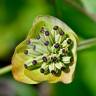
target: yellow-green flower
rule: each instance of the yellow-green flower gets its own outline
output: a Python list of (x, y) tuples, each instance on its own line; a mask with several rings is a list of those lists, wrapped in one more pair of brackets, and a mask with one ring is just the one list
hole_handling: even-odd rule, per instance
[(50, 83), (54, 83), (60, 81), (64, 82), (65, 83), (69, 83), (72, 81), (76, 63), (77, 55), (77, 51), (76, 53), (77, 47), (77, 37), (75, 33), (64, 23), (58, 19), (54, 17), (50, 16), (38, 16), (33, 23), (32, 27), (26, 39), (16, 47), (12, 60), (12, 70), (14, 78), (19, 81), (22, 82), (29, 84), (36, 84), (41, 82), (46, 81)]

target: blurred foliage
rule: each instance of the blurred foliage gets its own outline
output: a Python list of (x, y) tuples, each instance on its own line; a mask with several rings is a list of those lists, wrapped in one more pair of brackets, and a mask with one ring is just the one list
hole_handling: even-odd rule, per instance
[(81, 0), (82, 4), (84, 5), (86, 10), (90, 13), (95, 13), (96, 15), (96, 2), (95, 4), (96, 1), (94, 0), (89, 0), (91, 1), (87, 0)]
[[(85, 39), (96, 37), (96, 0), (48, 0), (0, 0), (0, 48), (0, 66), (3, 66), (4, 63), (6, 60), (11, 61), (11, 59), (14, 49), (19, 42), (23, 40), (26, 36), (30, 28), (31, 28), (32, 22), (37, 15), (45, 15), (47, 14), (52, 15), (57, 17), (68, 24), (78, 35), (80, 38)], [(52, 96), (61, 96), (65, 95), (69, 96), (73, 95), (74, 96), (96, 96), (96, 75), (95, 77), (96, 72), (95, 67), (96, 69), (96, 62), (95, 58), (96, 52), (96, 46), (91, 47), (91, 48), (78, 52), (78, 60), (76, 69), (75, 76), (73, 83), (68, 85), (65, 85), (61, 83), (51, 84), (53, 89), (52, 90)], [(5, 85), (2, 86), (0, 85), (0, 94), (2, 90), (1, 89), (7, 86), (9, 90), (10, 88), (9, 93), (12, 92), (12, 94), (10, 96), (38, 96), (38, 92), (37, 88), (32, 85), (26, 85), (15, 81), (12, 77), (10, 73), (6, 75), (1, 77), (0, 78), (1, 85), (3, 81), (3, 83), (6, 82)], [(1, 61), (3, 61), (2, 64), (2, 65), (1, 65)], [(8, 95), (2, 95), (4, 96), (8, 96)], [(8, 86), (10, 85), (10, 87), (9, 88)]]
[(81, 10), (78, 6), (79, 5), (77, 5), (70, 0), (56, 0), (56, 6), (57, 10), (56, 10), (58, 17), (59, 18), (66, 22), (78, 35), (84, 37), (82, 38), (87, 38), (96, 37), (96, 30), (95, 32), (96, 28), (96, 22), (95, 22), (85, 14), (84, 15), (84, 11), (83, 14)]
[(35, 89), (35, 87), (34, 89), (31, 85), (23, 84), (14, 80), (13, 80), (11, 76), (8, 75), (11, 73), (9, 73), (3, 76), (2, 77), (1, 79), (0, 77), (0, 96), (38, 96), (38, 94)]
[(0, 46), (0, 57), (1, 59), (5, 57), (6, 56), (7, 56), (12, 52), (10, 52), (19, 41), (23, 39), (21, 38), (25, 38), (25, 36), (31, 27), (33, 19), (38, 15), (51, 14), (50, 9), (50, 4), (49, 6), (45, 0), (40, 0), (40, 2), (37, 1), (39, 0), (0, 0), (0, 44), (2, 44), (2, 49)]
[(79, 73), (81, 73), (81, 77), (83, 81), (83, 83), (85, 83), (88, 88), (89, 88), (93, 95), (90, 96), (96, 96), (96, 78), (95, 73), (96, 75), (96, 68), (95, 70), (96, 66), (96, 62), (95, 57), (96, 59), (95, 55), (96, 57), (96, 46), (95, 46), (93, 47), (92, 47), (88, 49), (82, 51), (82, 53), (79, 52), (78, 55), (79, 55), (78, 60), (80, 66), (80, 70), (81, 69), (83, 70)]

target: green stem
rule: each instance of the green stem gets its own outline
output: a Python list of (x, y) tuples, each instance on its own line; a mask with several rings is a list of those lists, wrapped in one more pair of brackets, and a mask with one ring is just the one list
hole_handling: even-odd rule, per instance
[(80, 42), (77, 48), (77, 51), (80, 51), (88, 48), (94, 45), (96, 45), (96, 38), (92, 38), (92, 39), (85, 40)]
[[(96, 38), (92, 38), (92, 39), (85, 40), (80, 42), (78, 46), (77, 51), (80, 51), (88, 48), (94, 45), (96, 45)], [(9, 65), (0, 69), (0, 75), (2, 75), (10, 71), (11, 71), (12, 67), (12, 65)]]
[(11, 71), (12, 67), (13, 66), (10, 65), (6, 66), (2, 68), (0, 68), (0, 75), (2, 75), (10, 71)]

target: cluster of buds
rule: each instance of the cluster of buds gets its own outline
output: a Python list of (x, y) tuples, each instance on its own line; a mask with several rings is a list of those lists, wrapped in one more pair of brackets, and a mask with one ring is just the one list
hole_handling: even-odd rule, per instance
[(13, 74), (16, 80), (26, 83), (32, 84), (36, 84), (43, 81), (47, 81), (51, 83), (62, 81), (65, 83), (69, 83), (72, 81), (73, 75), (75, 69), (76, 61), (76, 50), (77, 46), (76, 35), (66, 24), (54, 17), (50, 16), (39, 16), (41, 17), (37, 17), (33, 24), (32, 28), (27, 37), (21, 44), (17, 46), (16, 50), (13, 56), (12, 62), (13, 68)]

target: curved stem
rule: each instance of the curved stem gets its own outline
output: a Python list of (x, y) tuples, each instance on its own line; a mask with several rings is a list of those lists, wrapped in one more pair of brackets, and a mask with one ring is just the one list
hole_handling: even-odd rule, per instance
[(10, 71), (11, 71), (12, 67), (13, 66), (10, 65), (6, 66), (2, 68), (0, 68), (0, 75), (2, 75)]
[[(79, 43), (78, 48), (77, 46), (77, 51), (80, 51), (88, 48), (94, 45), (96, 45), (96, 38), (92, 38), (92, 39), (85, 40)], [(0, 69), (0, 75), (2, 75), (10, 71), (11, 71), (12, 67), (12, 65), (8, 65), (8, 66), (1, 68)]]

